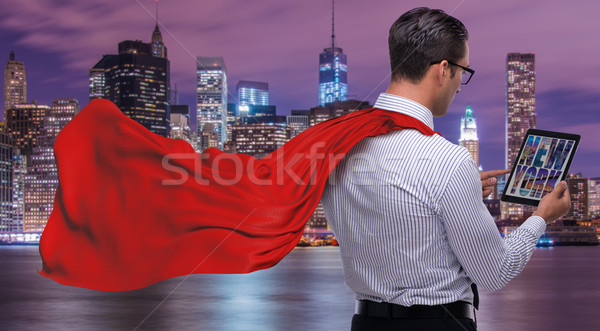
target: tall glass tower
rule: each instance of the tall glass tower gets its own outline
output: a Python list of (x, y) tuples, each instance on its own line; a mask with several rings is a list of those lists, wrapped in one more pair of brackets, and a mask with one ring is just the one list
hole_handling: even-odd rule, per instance
[(347, 100), (348, 89), (347, 84), (347, 61), (346, 56), (341, 48), (335, 46), (334, 21), (334, 3), (332, 0), (332, 24), (331, 47), (325, 48), (319, 56), (319, 105), (323, 106), (328, 103), (336, 101), (343, 101)]
[(211, 147), (216, 147), (222, 149), (227, 139), (227, 104), (228, 100), (227, 81), (227, 71), (223, 57), (197, 57), (197, 79), (196, 83), (197, 101), (197, 116), (198, 148), (201, 150)]

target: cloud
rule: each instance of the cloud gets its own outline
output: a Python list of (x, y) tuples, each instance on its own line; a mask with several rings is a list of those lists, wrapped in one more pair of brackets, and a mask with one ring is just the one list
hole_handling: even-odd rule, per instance
[[(457, 137), (460, 118), (467, 104), (471, 104), (478, 121), (482, 146), (491, 146), (484, 154), (494, 149), (494, 160), (503, 160), (504, 122), (505, 92), (505, 61), (507, 52), (535, 52), (537, 77), (537, 109), (539, 126), (557, 130), (564, 124), (574, 126), (583, 122), (596, 122), (593, 118), (598, 108), (596, 71), (600, 70), (600, 63), (595, 58), (598, 51), (596, 32), (600, 30), (600, 22), (595, 16), (600, 8), (600, 3), (583, 0), (562, 2), (506, 0), (493, 2), (436, 0), (427, 2), (427, 6), (447, 10), (463, 21), (470, 32), (471, 66), (477, 71), (472, 82), (462, 90), (449, 110), (449, 117), (437, 122), (436, 127), (451, 137)], [(287, 114), (290, 109), (307, 109), (317, 104), (318, 54), (330, 44), (331, 24), (330, 2), (319, 0), (292, 1), (264, 0), (251, 2), (238, 0), (205, 1), (183, 0), (173, 1), (161, 0), (159, 17), (161, 29), (171, 63), (171, 83), (177, 85), (181, 98), (194, 109), (195, 56), (223, 56), (228, 67), (231, 96), (238, 79), (269, 81), (272, 101), (280, 113)], [(154, 25), (154, 0), (92, 2), (69, 0), (3, 0), (3, 9), (0, 15), (0, 29), (4, 35), (15, 36), (18, 44), (40, 53), (40, 60), (58, 59), (47, 64), (47, 76), (38, 81), (48, 83), (50, 78), (63, 79), (38, 90), (49, 93), (87, 96), (87, 71), (105, 54), (116, 53), (118, 42), (128, 39), (138, 39), (149, 42)], [(336, 2), (336, 45), (343, 48), (348, 57), (349, 75), (349, 93), (359, 98), (374, 102), (378, 94), (386, 88), (389, 81), (387, 35), (389, 27), (402, 12), (422, 4), (417, 1), (367, 0)]]
[(576, 126), (582, 123), (594, 124), (600, 129), (600, 118), (597, 113), (600, 108), (600, 92), (597, 88), (591, 89), (557, 88), (540, 93), (537, 93), (536, 108), (538, 115), (538, 126), (543, 126), (550, 130), (555, 130), (560, 131), (566, 126)]
[(561, 127), (561, 131), (567, 133), (577, 134), (581, 135), (581, 138), (578, 150), (582, 150), (588, 153), (600, 153), (600, 123), (589, 123), (585, 124), (581, 124)]
[[(201, 55), (223, 55), (230, 70), (232, 86), (239, 79), (269, 80), (272, 86), (294, 87), (294, 95), (302, 95), (307, 101), (305, 107), (310, 107), (316, 99), (316, 89), (318, 53), (329, 45), (330, 7), (328, 2), (309, 0), (300, 2), (262, 1), (258, 3), (230, 0), (203, 2), (189, 0), (175, 2), (161, 1), (159, 18), (164, 39), (169, 50), (172, 72), (172, 82), (194, 80), (194, 57)], [(538, 68), (549, 66), (567, 73), (581, 74), (583, 69), (570, 67), (564, 69), (554, 66), (578, 49), (591, 50), (591, 43), (582, 43), (587, 37), (584, 28), (600, 27), (590, 16), (593, 10), (573, 10), (571, 6), (535, 1), (526, 3), (512, 0), (499, 3), (464, 2), (452, 13), (466, 22), (471, 34), (472, 61), (479, 77), (491, 76), (501, 83), (485, 89), (474, 89), (478, 95), (495, 93), (502, 96), (504, 60), (507, 51), (535, 51), (538, 56)], [(7, 0), (0, 27), (21, 33), (20, 43), (49, 52), (59, 53), (68, 71), (87, 71), (103, 54), (116, 52), (116, 44), (125, 39), (138, 39), (149, 41), (154, 23), (154, 1), (147, 0), (129, 1), (111, 0), (93, 4), (79, 1)], [(417, 5), (386, 0), (375, 0), (368, 2), (337, 2), (336, 36), (337, 43), (348, 54), (350, 93), (373, 101), (388, 83), (387, 30), (400, 13)], [(428, 5), (451, 11), (459, 2), (432, 1)], [(594, 52), (577, 52), (577, 56), (592, 61)], [(554, 24), (557, 17), (568, 19), (569, 24)], [(286, 104), (287, 95), (275, 96), (272, 98)], [(193, 93), (193, 86), (189, 85), (186, 93)]]

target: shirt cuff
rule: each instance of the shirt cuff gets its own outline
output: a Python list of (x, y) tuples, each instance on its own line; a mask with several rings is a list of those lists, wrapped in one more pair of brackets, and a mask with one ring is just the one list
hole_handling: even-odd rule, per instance
[(538, 239), (541, 237), (544, 232), (546, 228), (546, 223), (542, 217), (538, 216), (531, 216), (519, 227), (526, 230), (532, 234)]

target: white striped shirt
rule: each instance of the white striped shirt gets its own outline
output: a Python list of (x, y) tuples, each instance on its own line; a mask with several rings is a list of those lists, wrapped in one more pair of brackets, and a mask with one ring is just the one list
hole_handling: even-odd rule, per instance
[[(346, 284), (356, 295), (356, 299), (388, 302), (408, 306), (419, 304), (434, 305), (460, 301), (473, 302), (472, 282), (489, 290), (497, 290), (504, 286), (524, 268), (546, 226), (542, 218), (533, 216), (505, 238), (501, 237), (492, 217), (483, 203), (480, 176), (474, 161), (466, 149), (451, 143), (438, 135), (426, 136), (415, 130), (403, 130), (364, 139), (352, 148), (330, 176), (322, 196), (322, 201), (328, 222), (339, 242)], [(433, 129), (433, 116), (427, 108), (413, 101), (383, 92), (378, 98), (375, 108), (403, 113), (418, 119)]]

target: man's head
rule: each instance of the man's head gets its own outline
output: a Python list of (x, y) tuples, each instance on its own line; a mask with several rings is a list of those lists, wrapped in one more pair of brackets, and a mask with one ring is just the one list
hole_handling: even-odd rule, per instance
[[(440, 10), (421, 7), (409, 11), (404, 14), (391, 26), (388, 39), (392, 74), (392, 81), (407, 80), (413, 83), (417, 83), (424, 77), (432, 62), (446, 60), (456, 63), (464, 57), (467, 51), (466, 42), (468, 38), (468, 33), (464, 25), (457, 19)], [(452, 76), (456, 71), (457, 67), (451, 67)]]
[(469, 52), (467, 43), (468, 35), (467, 30), (461, 22), (440, 10), (434, 10), (427, 8), (415, 8), (401, 16), (391, 27), (389, 38), (390, 56), (392, 71), (392, 81), (387, 92), (397, 94), (419, 102), (430, 110), (434, 116), (441, 116), (445, 115), (456, 94), (460, 91), (462, 77), (471, 77), (467, 73), (469, 62)]

